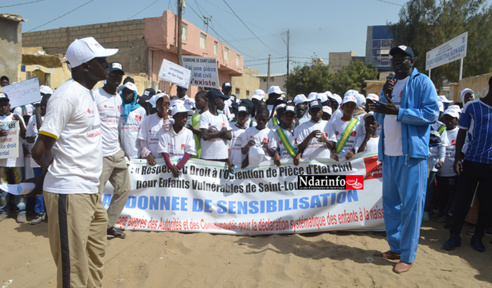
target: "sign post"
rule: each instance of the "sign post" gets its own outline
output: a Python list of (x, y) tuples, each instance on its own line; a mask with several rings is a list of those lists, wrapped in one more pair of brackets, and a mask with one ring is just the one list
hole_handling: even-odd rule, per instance
[(459, 79), (462, 80), (463, 59), (466, 55), (467, 51), (467, 45), (468, 31), (451, 40), (431, 50), (426, 53), (426, 70), (429, 70), (429, 78), (432, 69), (451, 62), (461, 59), (460, 71), (460, 75)]

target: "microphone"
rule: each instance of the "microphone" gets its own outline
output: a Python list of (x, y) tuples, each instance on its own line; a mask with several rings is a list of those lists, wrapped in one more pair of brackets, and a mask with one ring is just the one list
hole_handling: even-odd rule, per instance
[[(395, 74), (394, 72), (390, 72), (388, 76), (386, 78), (387, 80), (392, 81), (395, 79)], [(392, 94), (393, 90), (391, 89), (390, 91), (388, 88), (388, 95), (390, 99), (392, 98)]]

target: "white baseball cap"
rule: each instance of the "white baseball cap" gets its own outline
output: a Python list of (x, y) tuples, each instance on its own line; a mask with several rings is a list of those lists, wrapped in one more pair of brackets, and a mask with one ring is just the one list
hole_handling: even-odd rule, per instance
[(372, 116), (374, 117), (374, 112), (371, 111), (369, 112), (365, 114), (364, 113), (363, 120), (366, 120), (367, 117)]
[(169, 98), (168, 94), (167, 94), (163, 92), (157, 94), (152, 96), (149, 100), (146, 101), (151, 104), (153, 108), (157, 108), (156, 107), (157, 100), (163, 97), (165, 97)]
[(275, 107), (275, 111), (281, 108), (283, 108), (287, 105), (284, 103), (282, 103), (280, 104)]
[(342, 105), (343, 104), (345, 104), (349, 102), (352, 102), (356, 104), (358, 103), (357, 100), (357, 98), (353, 95), (345, 95), (343, 101)]
[(131, 82), (128, 82), (123, 85), (121, 90), (123, 90), (125, 88), (129, 89), (137, 93), (138, 95), (138, 90), (136, 84), (135, 84)]
[(252, 99), (256, 99), (261, 101), (263, 100), (265, 96), (265, 92), (261, 89), (257, 89), (256, 91), (255, 89), (253, 96), (252, 94)]
[(285, 114), (287, 112), (291, 112), (295, 113), (295, 107), (292, 105), (286, 105), (286, 107), (283, 113)]
[(311, 92), (308, 96), (307, 102), (308, 101), (312, 101), (317, 99), (318, 93), (316, 92)]
[(342, 99), (338, 94), (334, 94), (330, 97), (329, 95), (329, 99), (330, 98), (334, 100), (340, 105), (342, 103)]
[(444, 111), (443, 115), (449, 115), (454, 118), (458, 118), (459, 120), (460, 114), (460, 110), (458, 105), (458, 108), (454, 108), (448, 107), (449, 108), (445, 110), (447, 111)]
[(327, 101), (328, 99), (328, 97), (326, 93), (324, 92), (320, 93), (318, 93), (317, 98), (321, 103), (323, 103)]
[(49, 94), (49, 95), (53, 94), (53, 90), (48, 86), (44, 85), (41, 85), (40, 88), (40, 93), (45, 94)]
[(307, 102), (307, 99), (305, 95), (303, 94), (299, 94), (294, 97), (293, 101), (297, 106), (297, 104)]
[(359, 94), (358, 91), (351, 89), (347, 91), (346, 91), (344, 95), (344, 97), (348, 96), (350, 95), (355, 97), (355, 95)]
[(371, 93), (367, 95), (366, 100), (379, 101), (379, 96), (375, 94)]
[(186, 105), (181, 104), (183, 103), (179, 103), (175, 105), (172, 108), (172, 116), (173, 116), (178, 113), (188, 112), (189, 110), (187, 106), (186, 108)]
[(354, 95), (357, 100), (357, 104), (360, 106), (364, 106), (366, 102), (364, 95), (357, 93), (358, 94), (354, 94)]
[(323, 112), (324, 113), (328, 113), (326, 114), (332, 115), (332, 108), (328, 106), (323, 106), (322, 110)]
[(271, 93), (280, 94), (287, 94), (281, 90), (279, 86), (271, 86), (268, 90), (268, 94), (273, 94)]
[(457, 105), (451, 105), (446, 109), (454, 109), (459, 110), (460, 113), (461, 111), (461, 107)]
[(450, 103), (454, 102), (452, 100), (448, 100), (448, 98), (447, 97), (443, 95), (439, 95), (438, 97), (438, 101), (444, 103)]
[(65, 57), (69, 63), (70, 67), (74, 68), (95, 58), (102, 57), (108, 57), (113, 55), (117, 53), (119, 49), (106, 49), (100, 44), (92, 37), (89, 37), (81, 39), (77, 39), (69, 45)]

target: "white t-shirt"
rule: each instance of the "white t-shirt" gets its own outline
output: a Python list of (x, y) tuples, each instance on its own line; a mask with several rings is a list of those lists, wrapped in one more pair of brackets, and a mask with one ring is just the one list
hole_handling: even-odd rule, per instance
[(193, 155), (197, 155), (196, 150), (195, 140), (192, 131), (183, 126), (183, 131), (173, 137), (170, 131), (164, 131), (160, 137), (157, 151), (162, 158), (162, 153), (167, 153), (171, 156), (182, 156), (186, 153)]
[[(369, 138), (369, 139), (366, 144), (366, 147), (364, 151), (374, 152), (378, 152), (379, 138), (379, 136), (374, 138), (373, 137)], [(365, 135), (360, 136), (362, 137), (358, 137), (356, 145), (356, 153), (357, 151), (361, 145), (365, 137)]]
[[(37, 126), (36, 115), (32, 115), (34, 116), (31, 116), (28, 123), (26, 127), (26, 138), (29, 137), (33, 137), (35, 138), (34, 143), (26, 143), (29, 145), (27, 145), (29, 153), (31, 153), (31, 150), (37, 138), (38, 134), (38, 130)], [(29, 155), (29, 159), (31, 167), (32, 168), (38, 168), (40, 167)], [(41, 116), (41, 120), (43, 121), (45, 116)]]
[[(316, 123), (311, 119), (311, 120), (302, 124), (295, 129), (295, 136), (297, 145), (300, 145), (308, 136), (312, 131), (319, 130), (321, 131), (321, 136), (325, 136), (329, 141), (336, 142), (336, 137), (331, 124), (330, 126), (328, 121), (322, 120)], [(328, 148), (326, 144), (318, 141), (319, 140), (314, 136), (308, 144), (306, 148), (303, 152), (302, 157), (306, 159), (329, 159), (331, 156), (331, 152)]]
[(141, 147), (139, 146), (137, 138), (138, 138), (140, 126), (146, 117), (146, 111), (143, 107), (139, 107), (129, 113), (126, 124), (125, 119), (120, 113), (119, 125), (118, 123), (119, 128), (118, 130), (122, 149), (123, 149), (130, 158), (131, 159), (140, 158)]
[[(363, 126), (360, 121), (359, 121), (354, 128), (351, 133), (343, 149), (347, 153), (355, 149), (357, 140), (363, 133)], [(340, 118), (338, 118), (332, 122), (332, 127), (334, 131), (336, 138), (337, 143), (340, 142), (342, 136), (344, 132), (350, 121), (345, 121)], [(355, 153), (357, 152), (356, 150)]]
[[(403, 156), (402, 143), (402, 133), (401, 122), (397, 122), (397, 115), (385, 115), (384, 120), (384, 128), (385, 132), (384, 139), (384, 154), (390, 156)], [(404, 79), (398, 80), (395, 85), (392, 94), (392, 100), (396, 106), (396, 107), (400, 107), (401, 97), (404, 88), (408, 77)]]
[(120, 114), (120, 109), (122, 102), (121, 97), (117, 94), (112, 95), (108, 93), (101, 87), (93, 90), (93, 94), (98, 107), (99, 113), (101, 120), (102, 151), (103, 157), (114, 155), (121, 149), (118, 139), (119, 134), (118, 129)]
[[(5, 158), (1, 159), (0, 160), (0, 167), (24, 167), (24, 156), (22, 140), (23, 140), (20, 136), (20, 128), (21, 124), (19, 122), (19, 133), (17, 137), (19, 137), (18, 148), (18, 157)], [(11, 114), (5, 117), (6, 118), (0, 117), (0, 122), (3, 124), (4, 122), (7, 123), (12, 122), (18, 120), (13, 119), (13, 117), (14, 113), (9, 113)], [(24, 122), (23, 117), (21, 115), (20, 120), (23, 124)], [(5, 137), (0, 137), (0, 141), (2, 139), (7, 139), (6, 135)], [(5, 144), (1, 142), (0, 142), (0, 144)], [(0, 127), (3, 126), (3, 125), (0, 125)], [(4, 143), (7, 144), (9, 143)]]
[(67, 194), (94, 194), (99, 192), (99, 178), (102, 171), (102, 164), (100, 119), (96, 103), (91, 91), (70, 78), (57, 89), (48, 101), (47, 110), (43, 124), (39, 133), (57, 139), (52, 150), (54, 159), (44, 180), (44, 190), (52, 193)]
[[(274, 146), (273, 144), (271, 145), (275, 147), (275, 150), (279, 150), (281, 159), (287, 159), (292, 158), (285, 147), (284, 143), (283, 143), (278, 135), (277, 130), (280, 126), (277, 126), (272, 129), (274, 139), (273, 137)], [(287, 130), (283, 129), (284, 132), (287, 137), (287, 138), (290, 143), (294, 148), (297, 152), (297, 145), (295, 135), (295, 129), (289, 130)]]
[(251, 140), (255, 141), (255, 145), (249, 148), (248, 157), (249, 167), (253, 166), (257, 166), (260, 162), (264, 161), (271, 160), (271, 158), (263, 147), (262, 141), (268, 143), (268, 147), (276, 150), (275, 141), (272, 141), (274, 136), (269, 128), (265, 127), (265, 128), (259, 131), (256, 126), (248, 128), (242, 133), (241, 138), (242, 147), (245, 147)]
[(146, 140), (148, 148), (151, 152), (152, 156), (156, 159), (158, 158), (162, 158), (162, 155), (157, 151), (159, 146), (159, 140), (164, 131), (162, 128), (163, 124), (163, 118), (158, 117), (157, 113), (155, 113), (146, 117), (145, 117), (141, 124), (140, 129), (138, 135), (138, 139)]
[(449, 142), (449, 144), (446, 148), (446, 153), (445, 160), (442, 166), (438, 171), (438, 175), (442, 177), (450, 177), (457, 176), (457, 175), (454, 171), (453, 165), (454, 165), (456, 149), (456, 140), (459, 129), (457, 125), (454, 129), (450, 130), (446, 130), (447, 137)]
[(238, 167), (241, 167), (242, 163), (246, 156), (245, 154), (242, 154), (241, 149), (243, 145), (242, 146), (242, 142), (241, 135), (247, 130), (245, 129), (241, 129), (236, 122), (232, 127), (232, 140), (228, 141), (230, 152), (230, 156), (232, 163)]
[[(221, 160), (226, 159), (230, 156), (228, 151), (229, 147), (226, 142), (227, 141), (220, 138), (213, 138), (213, 139), (206, 140), (200, 139), (201, 149), (201, 158), (204, 159)], [(199, 125), (199, 129), (209, 129), (211, 128), (220, 131), (224, 126), (228, 131), (233, 129), (229, 126), (229, 122), (225, 114), (212, 115), (209, 111), (207, 111), (201, 114)]]

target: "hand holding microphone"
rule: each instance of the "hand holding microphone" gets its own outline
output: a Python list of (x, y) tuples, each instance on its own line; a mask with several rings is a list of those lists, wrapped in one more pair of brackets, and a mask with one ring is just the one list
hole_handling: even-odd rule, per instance
[(392, 91), (393, 93), (395, 82), (396, 84), (395, 74), (394, 72), (390, 72), (383, 87), (384, 96), (388, 99), (392, 99)]

